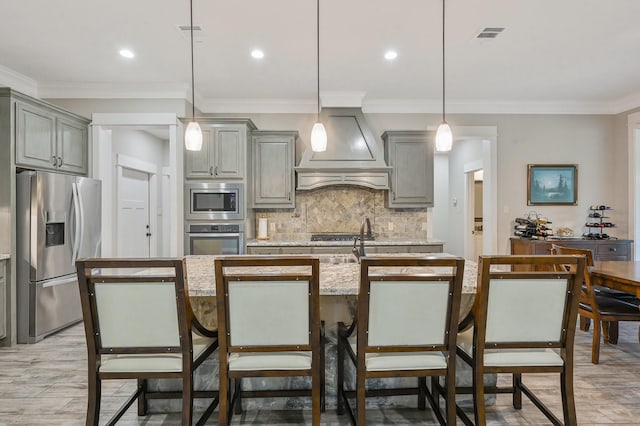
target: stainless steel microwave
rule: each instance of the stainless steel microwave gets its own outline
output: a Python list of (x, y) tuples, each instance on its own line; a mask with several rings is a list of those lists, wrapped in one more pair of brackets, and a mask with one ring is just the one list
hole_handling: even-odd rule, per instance
[(244, 191), (243, 184), (237, 183), (191, 183), (185, 185), (185, 220), (240, 220), (244, 219)]

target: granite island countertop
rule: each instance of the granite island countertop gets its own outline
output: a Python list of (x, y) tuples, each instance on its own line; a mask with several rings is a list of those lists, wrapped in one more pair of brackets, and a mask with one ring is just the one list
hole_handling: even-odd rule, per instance
[(0, 261), (5, 260), (7, 260), (11, 258), (11, 255), (10, 254), (6, 254), (0, 253)]
[[(360, 266), (353, 255), (313, 255), (320, 258), (320, 294), (324, 296), (357, 295), (359, 290)], [(214, 260), (216, 256), (193, 256), (185, 256), (189, 290), (190, 296), (215, 296)], [(463, 293), (474, 294), (476, 289), (477, 263), (466, 260), (465, 265), (463, 284)], [(383, 256), (409, 256), (416, 257), (425, 256), (425, 254), (391, 254), (375, 255), (370, 257)], [(451, 256), (443, 253), (434, 253), (427, 256)]]
[[(261, 240), (253, 239), (247, 241), (246, 245), (252, 247), (286, 246), (353, 246), (353, 240), (343, 241), (322, 241), (300, 240)], [(443, 245), (445, 241), (433, 239), (377, 239), (375, 240), (366, 240), (365, 243), (368, 246), (390, 246), (392, 245), (403, 246), (418, 245), (416, 246), (431, 245)]]

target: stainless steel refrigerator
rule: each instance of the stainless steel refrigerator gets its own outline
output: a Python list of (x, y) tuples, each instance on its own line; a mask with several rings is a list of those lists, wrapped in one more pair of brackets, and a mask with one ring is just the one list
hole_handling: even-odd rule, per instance
[(75, 265), (76, 259), (86, 257), (99, 257), (101, 253), (101, 182), (98, 180), (57, 173), (34, 171), (25, 171), (17, 175), (16, 211), (17, 215), (17, 281), (17, 313), (18, 343), (34, 343), (55, 332), (81, 320), (82, 316)]

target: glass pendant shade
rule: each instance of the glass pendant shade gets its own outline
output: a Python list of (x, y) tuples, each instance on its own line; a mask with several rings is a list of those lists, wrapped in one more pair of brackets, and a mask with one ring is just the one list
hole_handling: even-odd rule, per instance
[(327, 147), (327, 134), (324, 125), (320, 122), (316, 122), (313, 127), (311, 134), (311, 143), (312, 151), (317, 152), (322, 152), (326, 151)]
[(435, 139), (435, 145), (436, 151), (443, 152), (450, 151), (452, 148), (452, 143), (453, 139), (452, 132), (450, 127), (447, 123), (443, 121), (438, 128)]
[(203, 137), (201, 129), (199, 125), (196, 121), (191, 121), (188, 125), (185, 132), (185, 146), (187, 150), (194, 151), (200, 151), (202, 147), (203, 141)]

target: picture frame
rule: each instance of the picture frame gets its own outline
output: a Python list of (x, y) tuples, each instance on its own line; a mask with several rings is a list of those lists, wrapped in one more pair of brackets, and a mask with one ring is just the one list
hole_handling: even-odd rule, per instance
[(527, 205), (577, 205), (578, 181), (578, 166), (574, 164), (528, 164), (527, 183)]

